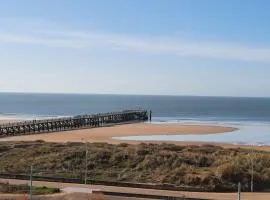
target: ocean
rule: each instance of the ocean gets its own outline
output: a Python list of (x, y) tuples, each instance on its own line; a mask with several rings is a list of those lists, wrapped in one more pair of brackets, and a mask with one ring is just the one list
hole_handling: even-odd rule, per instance
[(153, 96), (131, 95), (110, 95), (58, 94), (31, 94), (9, 93), (0, 93), (0, 118), (28, 119), (31, 118), (45, 118), (67, 116), (82, 114), (106, 112), (117, 111), (125, 109), (135, 109), (139, 108), (152, 110), (154, 119), (158, 121), (182, 120), (209, 121), (239, 121), (266, 122), (270, 122), (270, 98), (246, 98), (224, 97), (202, 97), (180, 96)]
[(118, 111), (126, 109), (143, 109), (152, 110), (153, 116), (153, 123), (174, 123), (197, 124), (214, 124), (237, 127), (240, 130), (232, 133), (186, 136), (142, 136), (134, 138), (130, 137), (122, 139), (141, 140), (163, 140), (194, 141), (225, 142), (232, 143), (255, 144), (270, 145), (270, 98), (256, 98), (216, 97), (175, 96), (154, 96), (132, 95), (121, 95), (67, 94), (33, 94), (11, 93), (0, 93), (0, 119), (18, 119), (22, 120), (35, 119), (41, 119), (70, 116), (81, 114), (89, 114)]

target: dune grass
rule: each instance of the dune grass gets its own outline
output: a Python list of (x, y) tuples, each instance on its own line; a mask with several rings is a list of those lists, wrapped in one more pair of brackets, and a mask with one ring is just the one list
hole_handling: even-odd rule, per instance
[[(254, 162), (254, 191), (270, 190), (270, 153), (268, 152), (250, 150), (237, 148), (229, 149), (225, 149), (221, 147), (209, 145), (201, 146), (179, 146), (171, 144), (145, 144), (135, 145), (123, 144), (115, 145), (103, 143), (87, 144), (88, 155), (87, 160), (88, 178), (96, 180), (117, 181), (121, 181), (137, 183), (145, 183), (168, 184), (179, 186), (200, 187), (212, 191), (236, 191), (238, 182), (242, 182), (242, 189), (247, 192), (250, 188), (251, 172), (251, 163)], [(34, 142), (5, 142), (0, 143), (0, 172), (29, 173), (30, 163), (34, 165), (34, 174), (39, 175), (48, 175), (66, 177), (79, 177), (83, 178), (85, 170), (85, 153), (86, 145), (81, 143), (68, 143), (64, 144), (52, 143), (47, 143), (40, 141)]]
[[(4, 193), (9, 194), (7, 193), (14, 194), (25, 194), (29, 193), (29, 186), (27, 184), (17, 185), (12, 185), (8, 183), (4, 183), (0, 182), (0, 193)], [(58, 193), (60, 192), (60, 189), (58, 188), (39, 187), (38, 187), (32, 187), (32, 194), (35, 195), (44, 195)]]

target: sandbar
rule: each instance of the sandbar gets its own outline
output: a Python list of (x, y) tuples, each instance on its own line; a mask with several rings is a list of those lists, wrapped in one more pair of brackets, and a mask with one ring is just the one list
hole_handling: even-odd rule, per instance
[[(238, 129), (231, 127), (218, 126), (212, 125), (191, 125), (169, 124), (159, 124), (139, 123), (134, 124), (130, 124), (118, 125), (107, 127), (103, 127), (87, 129), (75, 130), (58, 132), (29, 135), (9, 137), (6, 138), (10, 141), (29, 141), (42, 140), (50, 142), (79, 142), (83, 141), (92, 142), (97, 142), (120, 143), (124, 141), (120, 140), (116, 140), (111, 138), (114, 137), (126, 136), (159, 135), (169, 135), (192, 134), (208, 134), (230, 132)], [(133, 143), (135, 142), (130, 141), (128, 143)]]
[(155, 143), (159, 144), (163, 143), (167, 143), (179, 145), (214, 145), (221, 146), (225, 148), (236, 148), (240, 147), (242, 148), (262, 150), (270, 151), (270, 146), (237, 145), (233, 144), (224, 143), (204, 142), (199, 141), (195, 142), (185, 141), (141, 141), (119, 140), (113, 139), (113, 137), (130, 136), (136, 136), (159, 135), (167, 135), (208, 134), (216, 134), (236, 131), (238, 128), (213, 125), (195, 125), (173, 124), (161, 124), (139, 123), (134, 124), (130, 124), (118, 125), (107, 127), (103, 127), (87, 129), (76, 130), (57, 132), (37, 134), (31, 135), (17, 136), (1, 138), (0, 141), (31, 141), (42, 140), (48, 142), (57, 142), (61, 143), (72, 142), (86, 142), (95, 143), (93, 142), (106, 143), (116, 144), (125, 143), (133, 144), (148, 143)]

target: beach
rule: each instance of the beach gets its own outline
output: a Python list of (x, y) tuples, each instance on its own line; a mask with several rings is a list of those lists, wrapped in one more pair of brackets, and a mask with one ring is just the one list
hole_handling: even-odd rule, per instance
[[(9, 137), (7, 139), (10, 141), (28, 141), (43, 140), (49, 142), (80, 142), (84, 141), (91, 142), (103, 142), (117, 144), (125, 141), (113, 139), (113, 137), (130, 136), (135, 136), (158, 135), (168, 135), (191, 134), (208, 134), (230, 132), (237, 130), (231, 127), (227, 127), (210, 125), (194, 125), (160, 124), (136, 123), (134, 124), (130, 124), (118, 125), (107, 127), (102, 127), (87, 129), (64, 131), (48, 133), (29, 135)], [(135, 141), (128, 141), (128, 143), (139, 143), (141, 142)], [(5, 138), (1, 139), (5, 140)]]
[[(118, 139), (118, 137), (139, 136), (153, 136), (151, 135), (160, 136), (174, 136), (181, 135), (194, 136), (198, 135), (204, 136), (216, 134), (234, 134), (238, 129), (234, 127), (211, 125), (199, 124), (201, 125), (178, 124), (162, 124), (140, 123), (133, 124), (118, 125), (106, 127), (100, 127), (96, 128), (65, 131), (29, 135), (17, 136), (1, 138), (0, 141), (31, 141), (42, 140), (48, 142), (57, 142), (61, 143), (72, 142), (107, 143), (114, 144), (127, 143), (131, 144), (150, 143), (155, 143), (159, 144), (163, 143), (167, 143), (179, 145), (216, 145), (221, 146), (225, 148), (238, 148), (238, 147), (250, 149), (265, 150), (269, 151), (270, 147), (266, 145), (263, 146), (255, 145), (232, 144), (223, 142), (204, 142), (199, 139), (196, 141), (158, 141), (154, 139), (145, 141), (141, 140), (130, 140)], [(9, 120), (3, 120), (5, 121), (0, 121), (0, 123), (5, 123)]]
[(3, 124), (16, 122), (20, 122), (22, 120), (15, 120), (5, 119), (1, 119), (0, 122), (0, 124)]
[(236, 128), (230, 127), (211, 125), (193, 125), (171, 124), (161, 124), (139, 123), (134, 124), (130, 124), (118, 125), (107, 127), (102, 127), (87, 129), (76, 130), (56, 132), (39, 134), (30, 135), (18, 136), (3, 138), (2, 137), (1, 141), (9, 140), (7, 141), (28, 141), (43, 140), (49, 142), (99, 142), (103, 142), (116, 144), (126, 142), (134, 144), (142, 143), (138, 141), (126, 141), (113, 139), (113, 137), (131, 136), (172, 135), (177, 135), (186, 134), (190, 135), (195, 134), (216, 134), (220, 133), (231, 132), (237, 130)]
[[(42, 140), (48, 142), (55, 142), (59, 143), (76, 142), (105, 143), (113, 144), (128, 143), (133, 145), (128, 147), (136, 149), (140, 147), (138, 144), (143, 143), (158, 143), (156, 144), (166, 143), (178, 145), (198, 145), (196, 146), (187, 146), (183, 148), (195, 150), (203, 148), (197, 146), (206, 145), (215, 145), (227, 148), (240, 148), (238, 147), (249, 149), (248, 151), (239, 149), (230, 149), (226, 152), (236, 152), (241, 151), (247, 154), (254, 151), (253, 149), (270, 151), (270, 146), (259, 146), (237, 145), (221, 143), (206, 142), (196, 141), (198, 142), (180, 141), (142, 141), (120, 140), (114, 139), (114, 137), (131, 136), (174, 135), (210, 135), (233, 134), (239, 130), (235, 127), (212, 125), (204, 125), (172, 124), (164, 123), (160, 124), (154, 123), (135, 123), (133, 124), (127, 124), (103, 127), (57, 132), (30, 135), (1, 138), (0, 141), (33, 141)], [(204, 196), (207, 200), (210, 196), (214, 199), (221, 199), (221, 196), (218, 196), (218, 193), (196, 193), (196, 195)], [(229, 197), (226, 193), (222, 194), (222, 198), (227, 199), (233, 199), (235, 194), (231, 193)], [(101, 144), (101, 150), (102, 151), (106, 150), (107, 147), (112, 145), (105, 144)], [(44, 145), (62, 145), (60, 144), (51, 144), (43, 143), (39, 141), (41, 146)], [(261, 199), (267, 199), (267, 195), (261, 196)], [(119, 148), (123, 145), (113, 146), (113, 148)], [(185, 192), (186, 195), (191, 195), (194, 193)], [(81, 144), (68, 144), (71, 145), (78, 145), (82, 148)], [(141, 146), (144, 148), (148, 148), (148, 144), (147, 146)], [(123, 148), (121, 152), (127, 152)], [(40, 161), (40, 158), (36, 157), (34, 158)], [(17, 155), (21, 156), (22, 151)], [(133, 188), (129, 190), (133, 193)], [(67, 147), (69, 151), (71, 146)], [(219, 149), (218, 147), (214, 147), (214, 149)], [(260, 152), (266, 154), (269, 152)], [(34, 145), (38, 144), (34, 141)], [(77, 151), (77, 147), (75, 147), (75, 151)], [(100, 144), (91, 144), (94, 145), (100, 145)], [(227, 150), (225, 148), (222, 152)], [(229, 163), (231, 158), (229, 156)], [(202, 147), (207, 149), (208, 147)], [(211, 195), (217, 195), (215, 197)], [(219, 157), (216, 158), (218, 161)]]
[(82, 95), (70, 94), (66, 95), (56, 94), (0, 94), (0, 123), (19, 120), (59, 118), (84, 114), (90, 114), (111, 112), (138, 107), (152, 110), (152, 123), (126, 125), (104, 128), (77, 130), (45, 134), (34, 136), (35, 135), (10, 138), (2, 138), (2, 140), (32, 140), (41, 139), (45, 141), (61, 142), (80, 141), (84, 138), (84, 141), (93, 142), (105, 142), (117, 144), (123, 142), (137, 144), (142, 142), (149, 143), (160, 143), (164, 142), (178, 144), (216, 144), (224, 146), (261, 146), (267, 148), (270, 144), (270, 140), (269, 136), (270, 130), (270, 117), (269, 113), (270, 107), (269, 99), (262, 98), (204, 97), (176, 96), (113, 95)]

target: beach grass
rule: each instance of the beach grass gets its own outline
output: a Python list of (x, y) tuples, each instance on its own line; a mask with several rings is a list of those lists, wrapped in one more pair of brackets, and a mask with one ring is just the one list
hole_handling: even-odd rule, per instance
[[(7, 182), (6, 183), (2, 182), (0, 182), (0, 193), (11, 194), (25, 194), (29, 193), (29, 187), (27, 184), (17, 185), (12, 185)], [(60, 191), (60, 189), (58, 188), (50, 188), (43, 186), (45, 187), (37, 187), (33, 186), (32, 189), (32, 194), (35, 195), (43, 195), (59, 193)]]
[(236, 191), (238, 182), (241, 182), (243, 191), (250, 191), (252, 168), (252, 162), (254, 166), (253, 172), (254, 186), (254, 191), (264, 191), (270, 189), (270, 153), (268, 152), (237, 148), (228, 149), (212, 145), (194, 146), (196, 145), (182, 146), (171, 144), (146, 144), (132, 145), (123, 143), (118, 145), (103, 143), (90, 143), (86, 145), (82, 143), (48, 143), (41, 141), (34, 142), (4, 142), (0, 143), (0, 172), (17, 173), (29, 174), (31, 163), (34, 167), (34, 175), (45, 175), (57, 177), (78, 178), (84, 178), (85, 169), (86, 147), (88, 152), (87, 157), (87, 162), (88, 178), (93, 180), (116, 181), (139, 183), (170, 184), (176, 186), (198, 187), (203, 188), (208, 191)]

